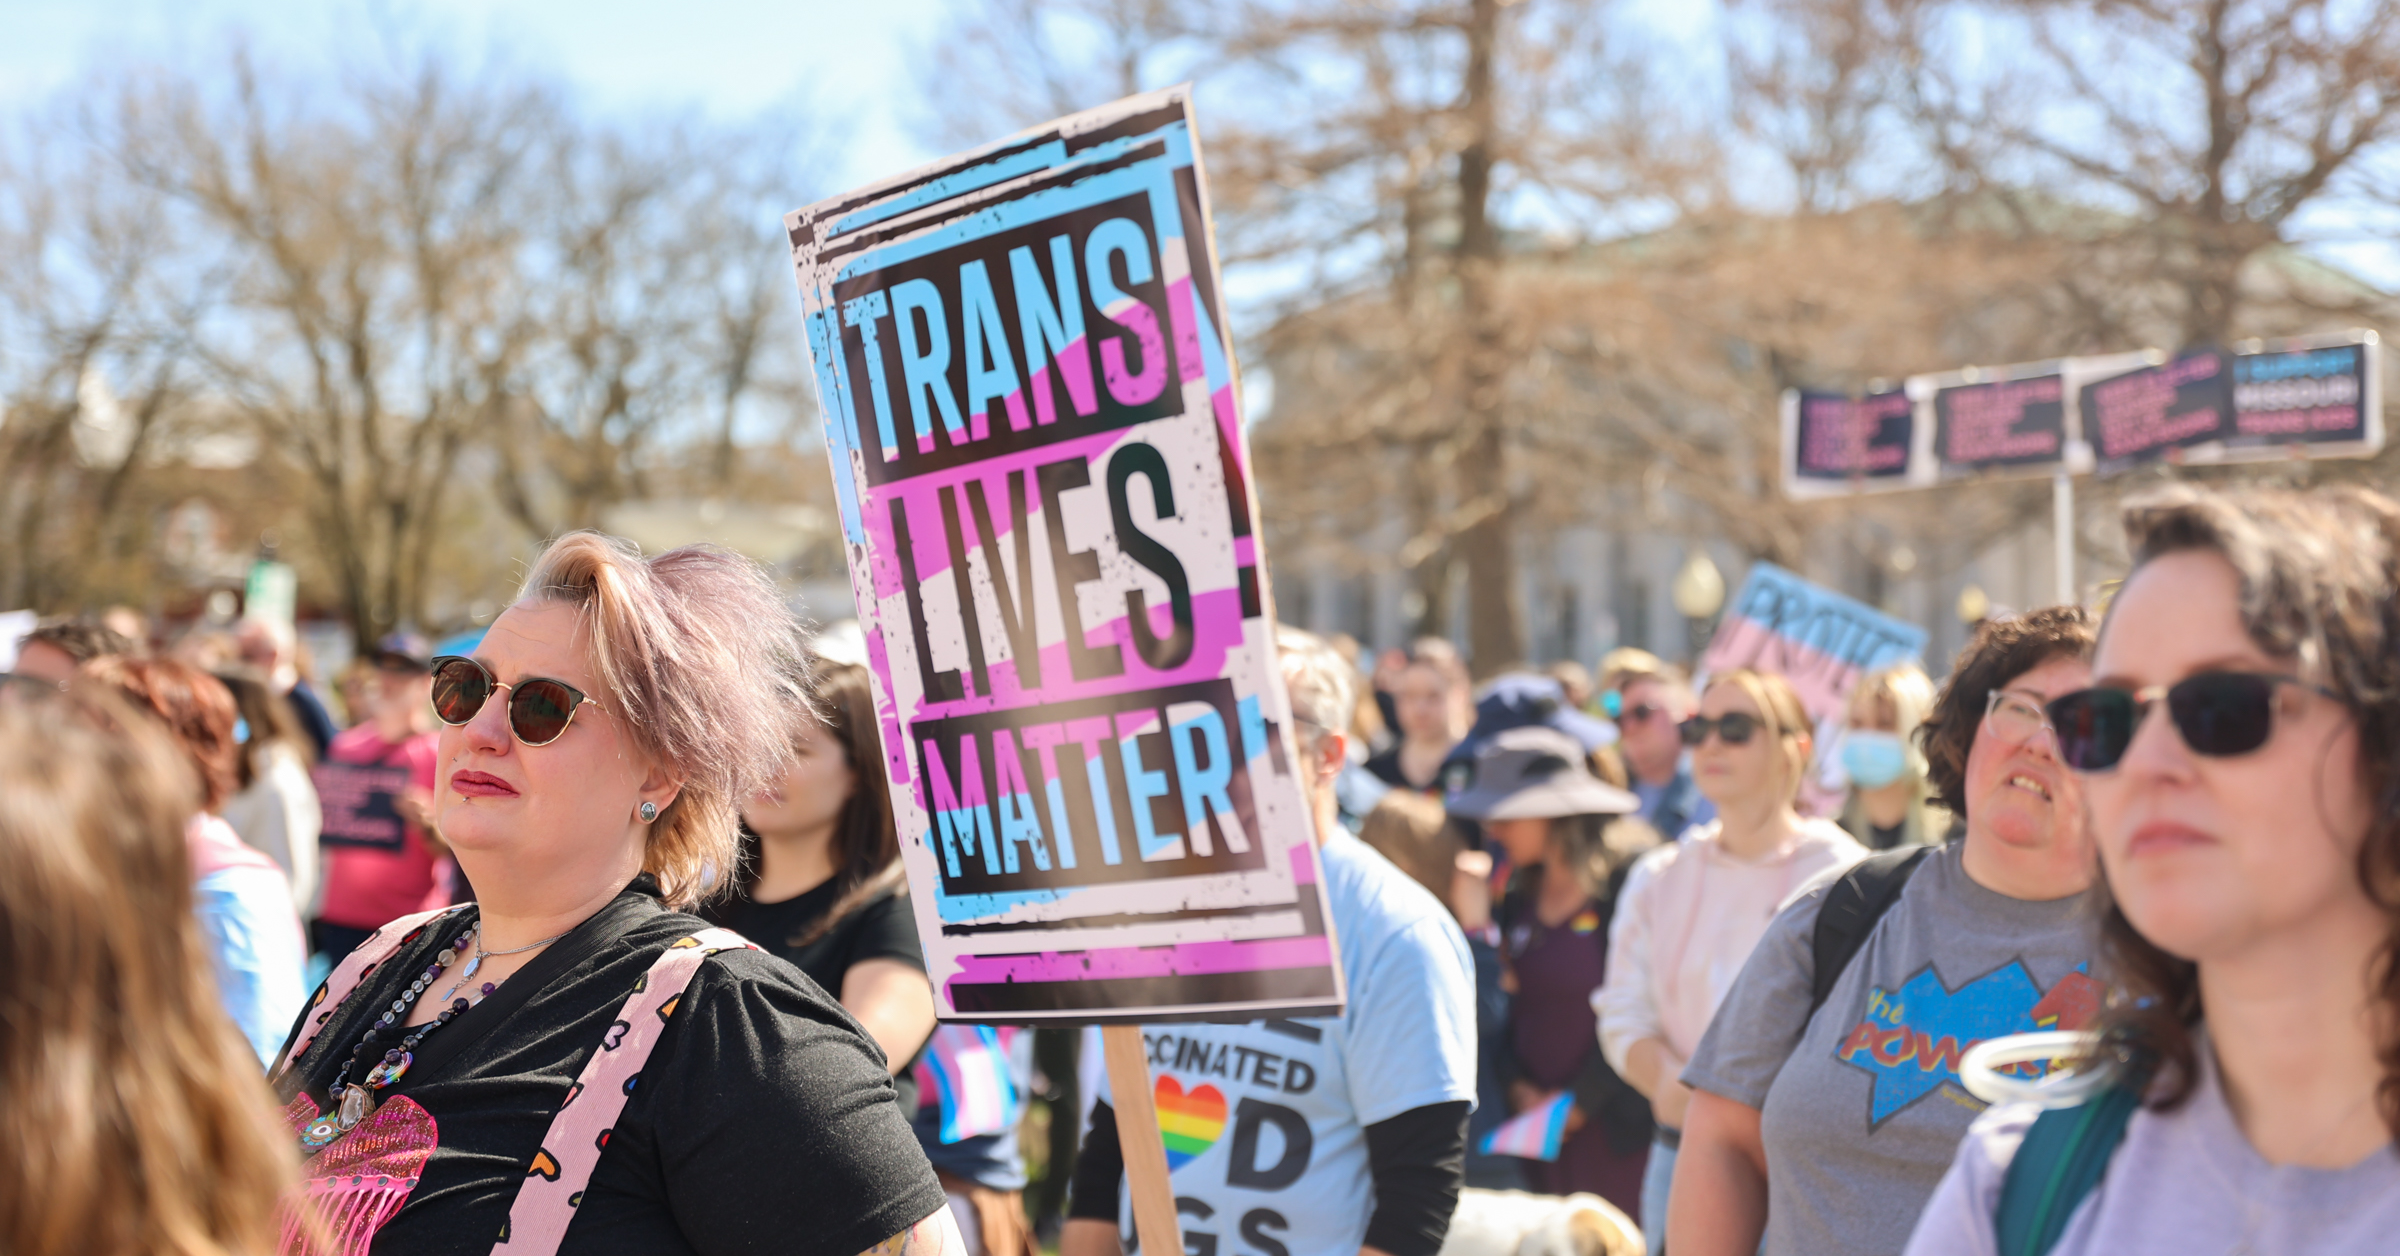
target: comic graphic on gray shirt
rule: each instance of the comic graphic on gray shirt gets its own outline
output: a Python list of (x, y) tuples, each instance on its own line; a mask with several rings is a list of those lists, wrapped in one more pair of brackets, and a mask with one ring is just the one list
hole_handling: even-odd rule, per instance
[(1961, 867), (1962, 845), (1954, 843), (1927, 856), (1846, 969), (1817, 1016), (1807, 1019), (1813, 977), (1812, 938), (1826, 889), (1839, 874), (1823, 876), (1781, 912), (1749, 959), (1681, 1078), (1687, 1084), (1761, 1109), (1770, 1193), (1766, 1256), (1801, 1256), (1829, 1252), (1876, 1256), (1899, 1253), (1970, 1123), (1983, 1108), (1959, 1083), (1959, 1056), (1979, 1041), (2015, 1033), (2087, 1027), (2099, 1010), (2101, 987), (2087, 972), (2095, 941), (2086, 895), (2042, 903), (2012, 899), (1975, 883)]

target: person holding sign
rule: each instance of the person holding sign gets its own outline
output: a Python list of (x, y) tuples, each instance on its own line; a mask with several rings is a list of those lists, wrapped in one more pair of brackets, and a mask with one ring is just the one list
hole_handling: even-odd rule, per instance
[(841, 1003), (877, 1043), (910, 1099), (914, 1090), (903, 1074), (936, 1026), (932, 996), (899, 862), (898, 841), (879, 764), (872, 699), (864, 668), (818, 663), (813, 688), (819, 714), (799, 733), (778, 778), (745, 801), (742, 872), (734, 894), (703, 914), (796, 966)]
[(2024, 1031), (2083, 1028), (2099, 1008), (2084, 894), (2093, 874), (2078, 780), (2062, 766), (2043, 703), (2088, 685), (2091, 619), (2072, 605), (1986, 622), (1962, 652), (1920, 735), (1938, 800), (1965, 819), (1965, 836), (1942, 847), (1900, 847), (1805, 883), (1765, 928), (1676, 1080), (1691, 1093), (1671, 1189), (1667, 1243), (1676, 1256), (1752, 1256), (1796, 1256), (1896, 1254), (1980, 1103), (1962, 1087), (1959, 1056), (1980, 1040)]
[[(1466, 1119), (1475, 1093), (1474, 982), (1464, 939), (1438, 899), (1340, 826), (1332, 787), (1344, 766), (1355, 668), (1311, 635), (1284, 628), (1278, 634), (1294, 718), (1296, 767), (1312, 809), (1349, 1002), (1340, 1018), (1154, 1025), (1143, 1028), (1172, 1185), (1191, 1250), (1254, 1251), (1269, 1256), (1436, 1256), (1461, 1190)], [(1132, 1229), (1116, 1116), (1104, 1087), (1076, 1166), (1061, 1256), (1117, 1256)]]
[[(735, 895), (702, 913), (794, 965), (840, 1002), (879, 1045), (894, 1076), (897, 1096), (948, 1195), (970, 1256), (1017, 1256), (1027, 1249), (1021, 1194), (1026, 1178), (1013, 1124), (961, 1135), (957, 1111), (945, 1113), (938, 1086), (920, 1085), (921, 1064), (929, 1054), (938, 1068), (959, 1055), (926, 1049), (936, 1032), (933, 997), (901, 865), (866, 668), (818, 661), (812, 665), (817, 714), (794, 740), (792, 755), (774, 782), (745, 801), (742, 877)], [(984, 1069), (982, 1094), (1012, 1084), (992, 1076), (991, 1060), (976, 1053), (964, 1067)]]
[(311, 925), (313, 947), (336, 963), (383, 923), (433, 905), (427, 900), (438, 892), (437, 851), (425, 824), (435, 782), (435, 736), (429, 701), (431, 648), (424, 638), (411, 632), (385, 636), (371, 655), (375, 696), (369, 718), (334, 737), (325, 759), (312, 774), (322, 808), (319, 916)]
[(2219, 493), (2181, 486), (2127, 507), (2125, 525), (2134, 568), (2115, 597), (2095, 657), (2093, 686), (2054, 696), (2048, 707), (2063, 761), (2084, 780), (2101, 867), (2103, 972), (2115, 990), (2080, 1078), (2081, 1101), (2045, 1113), (2026, 1103), (1993, 1108), (1970, 1128), (1907, 1249), (1914, 1256), (2242, 1251), (2356, 1256), (2393, 1251), (2399, 1227), (2400, 997), (2391, 966), (2400, 913), (2389, 891), (2400, 871), (2395, 735), (2400, 732), (2400, 641), (2392, 611), (2400, 569), (2400, 503), (2363, 490)]
[(349, 1253), (481, 1251), (599, 1253), (743, 1253), (766, 1249), (806, 1256), (956, 1252), (960, 1243), (943, 1194), (896, 1102), (883, 1055), (831, 997), (789, 965), (686, 913), (736, 859), (738, 809), (778, 768), (807, 706), (790, 656), (799, 630), (767, 575), (746, 559), (701, 545), (642, 559), (631, 544), (584, 531), (554, 541), (471, 657), (433, 659), (433, 707), (441, 721), (436, 819), (480, 894), (476, 903), (392, 921), (345, 960), (296, 1027), (272, 1079), (304, 1162), (308, 1205)]

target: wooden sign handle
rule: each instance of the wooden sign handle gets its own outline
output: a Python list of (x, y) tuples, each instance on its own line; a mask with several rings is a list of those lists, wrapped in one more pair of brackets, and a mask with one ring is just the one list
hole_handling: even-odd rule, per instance
[(1101, 1030), (1123, 1161), (1142, 1256), (1183, 1256), (1184, 1250), (1155, 1104), (1152, 1080), (1140, 1025), (1110, 1025)]

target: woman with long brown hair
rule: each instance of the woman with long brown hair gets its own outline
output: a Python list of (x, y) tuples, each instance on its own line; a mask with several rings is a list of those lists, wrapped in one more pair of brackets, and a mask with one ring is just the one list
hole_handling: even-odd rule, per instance
[(818, 665), (814, 687), (820, 714), (799, 731), (781, 776), (743, 802), (743, 853), (737, 894), (708, 910), (709, 917), (790, 962), (835, 996), (881, 1046), (895, 1074), (910, 1064), (934, 1028), (933, 999), (906, 893), (866, 670), (855, 665)]
[[(712, 908), (710, 917), (792, 963), (839, 1001), (882, 1047), (921, 1146), (938, 1173), (971, 1255), (1011, 1256), (1030, 1249), (1020, 1198), (1026, 1179), (1013, 1128), (961, 1136), (954, 1124), (946, 1141), (937, 1087), (920, 1086), (917, 1065), (936, 1031), (932, 993), (901, 865), (868, 673), (863, 667), (819, 662), (814, 670), (818, 714), (799, 732), (782, 775), (743, 803), (743, 849), (737, 895)], [(1001, 1068), (993, 1052), (976, 1052), (966, 1067)]]
[[(2363, 490), (2213, 492), (2182, 486), (2128, 505), (2124, 525), (2135, 566), (2113, 600), (2094, 655), (2092, 683), (2048, 702), (2062, 760), (2082, 778), (2101, 867), (2102, 970), (2112, 989), (2085, 1075), (2097, 1096), (2051, 1115), (2021, 1103), (1994, 1108), (1972, 1127), (1910, 1243), (1910, 1253), (2084, 1253), (2295, 1252), (2347, 1256), (2394, 1251), (2400, 1213), (2400, 691), (2400, 503)], [(2009, 1206), (2013, 1196), (2047, 1202), (2046, 1214)]]
[(272, 1102), (250, 1050), (220, 1008), (192, 904), (192, 875), (184, 828), (201, 801), (180, 749), (142, 715), (106, 698), (36, 695), (28, 685), (10, 685), (0, 702), (0, 925), (0, 1159), (0, 1250), (19, 1256), (258, 1256), (274, 1248), (276, 1203), (296, 1160), (274, 1124)]

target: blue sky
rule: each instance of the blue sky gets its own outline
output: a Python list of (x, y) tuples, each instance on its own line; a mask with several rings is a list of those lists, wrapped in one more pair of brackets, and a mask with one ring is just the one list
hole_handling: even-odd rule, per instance
[[(237, 30), (273, 54), (316, 59), (394, 27), (471, 55), (491, 50), (568, 81), (600, 109), (695, 108), (726, 119), (746, 118), (771, 105), (808, 101), (830, 112), (843, 139), (814, 166), (795, 161), (791, 191), (794, 205), (905, 170), (941, 155), (912, 129), (912, 55), (938, 38), (947, 11), (964, 0), (692, 0), (671, 4), (608, 0), (0, 0), (0, 112), (32, 104), (86, 68), (132, 59), (186, 60)], [(2319, 210), (2307, 215), (2311, 250), (2386, 286), (2400, 286), (2400, 246), (2348, 212)], [(1712, 0), (1621, 0), (1665, 55), (1697, 55), (1705, 65), (1722, 11)]]
[(25, 106), (72, 79), (81, 69), (121, 57), (173, 59), (239, 30), (275, 53), (306, 58), (396, 24), (468, 52), (499, 48), (523, 64), (560, 75), (602, 108), (695, 107), (735, 119), (797, 97), (837, 108), (852, 135), (837, 169), (807, 180), (824, 192), (907, 168), (937, 156), (911, 133), (906, 109), (909, 52), (938, 31), (945, 0), (686, 0), (678, 5), (607, 0), (347, 0), (0, 0), (0, 110)]

